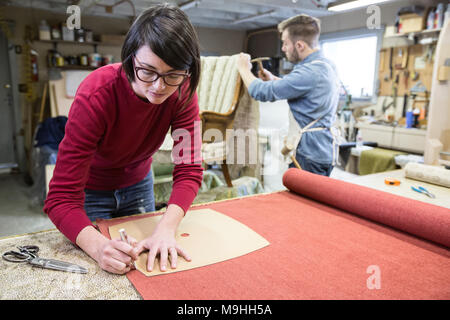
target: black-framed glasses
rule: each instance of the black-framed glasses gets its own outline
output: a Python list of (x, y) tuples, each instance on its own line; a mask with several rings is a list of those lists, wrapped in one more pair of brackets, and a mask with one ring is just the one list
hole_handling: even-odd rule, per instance
[[(170, 86), (178, 86), (182, 84), (190, 75), (187, 73), (180, 73), (170, 72), (165, 74), (161, 74), (155, 71), (146, 68), (140, 67), (134, 67), (136, 76), (139, 80), (147, 83), (151, 83), (157, 81), (162, 76), (164, 83)], [(135, 57), (138, 62), (137, 58)]]

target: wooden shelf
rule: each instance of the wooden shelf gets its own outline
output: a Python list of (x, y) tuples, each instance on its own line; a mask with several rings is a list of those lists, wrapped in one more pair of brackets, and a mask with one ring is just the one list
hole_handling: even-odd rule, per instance
[(441, 30), (442, 29), (430, 29), (428, 30), (424, 30), (417, 32), (399, 33), (387, 36), (384, 38), (390, 38), (403, 37), (407, 37), (410, 35), (416, 36), (421, 35), (427, 35), (437, 33), (438, 35)]
[(33, 40), (37, 42), (52, 44), (55, 45), (62, 44), (66, 44), (75, 45), (73, 44), (80, 45), (84, 45), (99, 46), (97, 45), (104, 46), (121, 46), (120, 44), (114, 43), (96, 41), (90, 42), (81, 42), (75, 41), (57, 40), (58, 39), (50, 40), (42, 40), (36, 39), (38, 40)]
[(52, 39), (54, 40), (34, 40), (36, 41), (44, 43), (59, 44), (73, 44), (90, 45), (98, 45), (102, 44), (99, 42), (85, 42), (71, 41)]
[(67, 65), (63, 66), (54, 66), (49, 68), (54, 68), (62, 70), (94, 70), (100, 67), (85, 66), (77, 65)]

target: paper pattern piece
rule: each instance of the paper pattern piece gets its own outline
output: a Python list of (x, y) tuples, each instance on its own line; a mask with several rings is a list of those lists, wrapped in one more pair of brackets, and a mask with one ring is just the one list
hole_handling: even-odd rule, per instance
[[(179, 225), (176, 236), (177, 244), (180, 246), (188, 253), (192, 260), (188, 262), (181, 257), (177, 257), (177, 269), (172, 269), (169, 261), (166, 272), (161, 272), (159, 268), (159, 257), (155, 261), (155, 265), (152, 272), (147, 272), (147, 266), (148, 252), (142, 253), (136, 263), (136, 268), (146, 276), (152, 276), (182, 271), (204, 266), (234, 258), (244, 255), (262, 248), (270, 244), (267, 240), (243, 224), (223, 214), (211, 209), (202, 209), (198, 210), (192, 210), (188, 212)], [(162, 216), (158, 215), (122, 223), (109, 227), (109, 232), (112, 239), (120, 237), (118, 230), (124, 228), (129, 236), (133, 237), (139, 241), (144, 239), (151, 235), (154, 229)]]

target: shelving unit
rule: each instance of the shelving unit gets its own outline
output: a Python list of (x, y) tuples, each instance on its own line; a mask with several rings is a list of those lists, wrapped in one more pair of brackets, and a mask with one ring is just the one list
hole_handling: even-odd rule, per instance
[(101, 45), (102, 46), (117, 46), (117, 43), (99, 42), (101, 41), (85, 42), (71, 41), (54, 39), (50, 40), (42, 40), (36, 39), (38, 40), (33, 40), (40, 43), (54, 44), (53, 45), (55, 50), (57, 50), (57, 48), (58, 44), (71, 45), (80, 45), (93, 46), (94, 48), (94, 52), (97, 53), (97, 46)]
[(103, 43), (95, 41), (93, 42), (85, 42), (71, 41), (54, 39), (52, 40), (34, 40), (36, 41), (46, 43), (53, 43), (59, 44), (57, 43), (72, 44), (90, 45), (98, 45)]
[(388, 36), (386, 38), (404, 37), (408, 37), (411, 35), (413, 36), (428, 35), (436, 33), (437, 35), (442, 30), (440, 29), (430, 29), (428, 30), (424, 30), (417, 32), (399, 33)]
[(437, 42), (441, 29), (431, 29), (427, 30), (424, 30), (417, 32), (400, 33), (388, 35), (383, 38), (388, 39), (396, 39), (403, 38), (408, 40), (415, 44), (418, 43), (418, 40), (425, 37), (430, 36), (436, 36), (436, 37), (432, 43)]
[[(61, 39), (44, 40), (36, 39), (32, 41), (34, 42), (53, 45), (53, 49), (58, 52), (58, 45), (73, 45), (92, 46), (94, 49), (94, 53), (98, 53), (97, 46), (104, 46), (117, 47), (117, 43), (100, 41), (82, 42), (74, 41), (60, 40)], [(54, 68), (60, 70), (94, 70), (100, 67), (96, 67), (81, 65), (66, 65), (62, 66), (53, 66), (49, 68)]]
[(100, 67), (85, 66), (81, 65), (65, 65), (63, 66), (57, 66), (51, 67), (61, 70), (94, 70)]

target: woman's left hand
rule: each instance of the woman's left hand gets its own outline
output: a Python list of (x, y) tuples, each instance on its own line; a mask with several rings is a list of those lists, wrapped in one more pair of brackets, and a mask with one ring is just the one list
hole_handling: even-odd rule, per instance
[[(156, 257), (159, 253), (160, 257), (160, 271), (167, 271), (168, 259), (170, 259), (170, 265), (172, 269), (177, 268), (177, 259), (179, 255), (189, 262), (191, 259), (185, 250), (176, 243), (175, 237), (176, 229), (184, 214), (183, 210), (177, 206), (173, 207), (170, 205), (165, 214), (159, 223), (151, 236), (141, 241), (137, 245), (137, 252), (139, 254), (146, 250), (149, 250), (147, 266), (147, 270), (150, 272), (153, 270)], [(182, 210), (180, 213), (178, 209)]]

